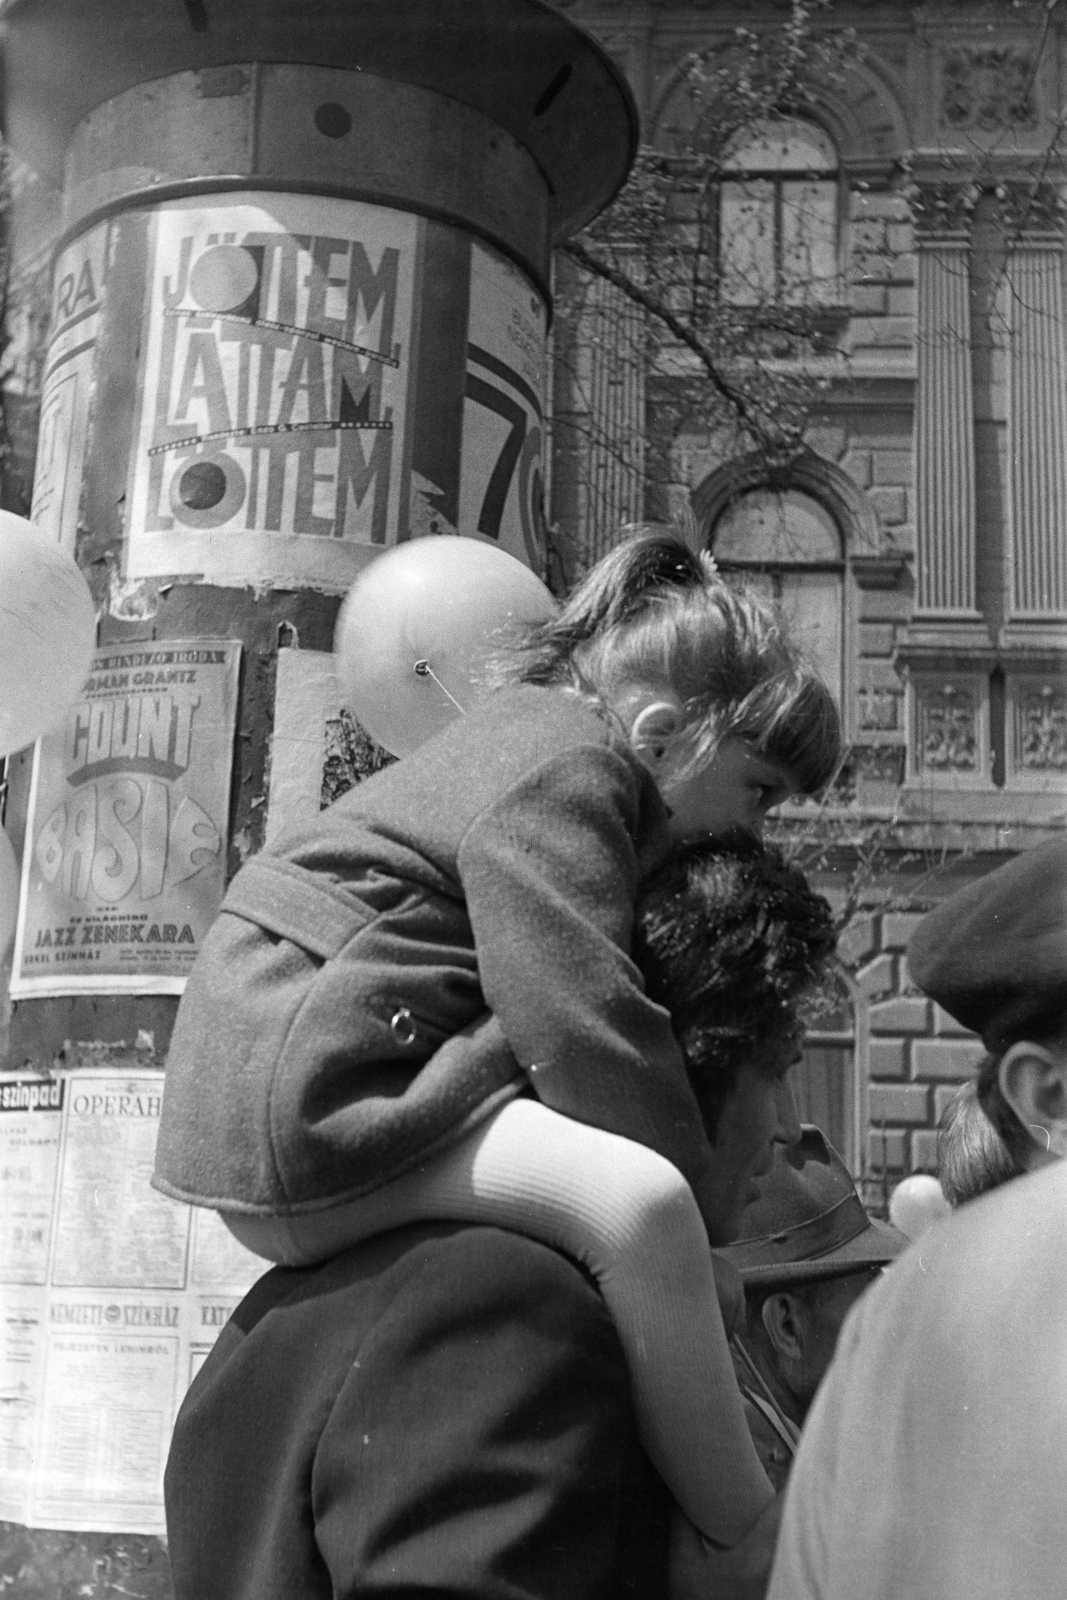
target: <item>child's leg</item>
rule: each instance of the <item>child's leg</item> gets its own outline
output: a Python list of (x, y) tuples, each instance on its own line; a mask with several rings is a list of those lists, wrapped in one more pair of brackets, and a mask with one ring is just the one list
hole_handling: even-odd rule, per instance
[(531, 1099), (518, 1099), (420, 1171), (407, 1174), (374, 1194), (333, 1210), (280, 1218), (223, 1217), (242, 1243), (273, 1260), (293, 1266), (319, 1260), (372, 1235), (412, 1221), (436, 1218), (497, 1224), (563, 1249), (585, 1263), (598, 1283), (627, 1355), (641, 1435), (649, 1454), (686, 1514), (712, 1540), (731, 1547), (755, 1521), (774, 1496), (750, 1440), (726, 1342), (706, 1235), (693, 1194), (674, 1165), (642, 1145), (562, 1116)]

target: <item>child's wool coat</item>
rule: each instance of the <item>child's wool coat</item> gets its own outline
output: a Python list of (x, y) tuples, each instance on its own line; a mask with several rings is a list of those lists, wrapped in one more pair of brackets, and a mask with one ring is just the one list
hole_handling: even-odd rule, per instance
[(414, 754), (357, 786), (301, 831), (246, 864), (234, 879), (181, 999), (170, 1051), (154, 1184), (173, 1198), (245, 1214), (278, 1215), (326, 1208), (375, 1189), (461, 1137), (507, 1099), (531, 1090), (552, 1109), (649, 1145), (674, 1162), (696, 1187), (711, 1155), (667, 1013), (648, 999), (629, 953), (639, 882), (668, 856), (668, 813), (651, 778), (620, 731), (584, 700), (559, 690), (526, 686), (500, 692)]

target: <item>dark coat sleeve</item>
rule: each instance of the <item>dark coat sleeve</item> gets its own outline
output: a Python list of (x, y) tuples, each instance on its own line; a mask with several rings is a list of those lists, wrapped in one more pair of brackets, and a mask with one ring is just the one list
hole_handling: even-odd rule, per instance
[(435, 1595), (484, 1600), (613, 1600), (624, 1595), (660, 1600), (665, 1563), (666, 1502), (637, 1445), (626, 1372), (616, 1335), (599, 1296), (570, 1262), (543, 1247), (495, 1230), (468, 1231), (438, 1258), (432, 1274), (409, 1282), (363, 1342), (321, 1435), (314, 1463), (312, 1498), (316, 1539), (338, 1600), (424, 1600)]
[(482, 992), (540, 1099), (554, 1110), (648, 1145), (677, 1164), (696, 1190), (711, 1155), (667, 1011), (647, 998), (639, 971), (630, 957), (639, 874), (637, 841), (648, 828), (648, 791), (632, 764), (608, 746), (589, 744), (535, 766), (477, 816), (464, 837), (456, 860), (475, 940)]

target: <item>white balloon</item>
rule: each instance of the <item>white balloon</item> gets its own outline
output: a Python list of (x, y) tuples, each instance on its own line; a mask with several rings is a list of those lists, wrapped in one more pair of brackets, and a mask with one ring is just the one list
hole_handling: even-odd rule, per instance
[(4, 956), (15, 931), (19, 898), (20, 878), (18, 866), (13, 848), (5, 832), (0, 828), (0, 961)]
[(465, 536), (425, 536), (403, 543), (377, 557), (356, 580), (342, 605), (335, 633), (335, 669), (344, 704), (373, 738), (393, 755), (406, 756), (485, 695), (478, 676), (505, 631), (514, 625), (548, 620), (558, 608), (549, 590), (528, 567), (496, 546)]
[(929, 1174), (915, 1174), (901, 1180), (889, 1198), (889, 1221), (914, 1242), (930, 1227), (950, 1214), (951, 1207), (936, 1177)]
[(72, 558), (28, 520), (0, 510), (0, 757), (23, 748), (61, 722), (87, 676), (95, 643), (96, 615), (87, 582)]

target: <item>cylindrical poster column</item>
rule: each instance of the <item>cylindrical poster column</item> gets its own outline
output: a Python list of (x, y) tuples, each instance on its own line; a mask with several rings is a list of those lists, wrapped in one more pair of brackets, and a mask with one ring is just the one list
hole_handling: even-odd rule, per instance
[(166, 1048), (178, 995), (233, 870), (287, 821), (317, 810), (377, 759), (333, 688), (329, 654), (339, 601), (363, 565), (400, 540), (461, 532), (542, 567), (543, 376), (550, 244), (594, 215), (626, 177), (637, 128), (629, 93), (602, 50), (541, 0), (11, 0), (4, 10), (8, 137), (19, 157), (63, 192), (50, 336), (45, 359), (33, 516), (82, 566), (101, 615), (93, 668), (63, 725), (13, 762), (6, 822), (23, 864), (7, 1053), (0, 1092), (0, 1385), (12, 1401), (0, 1473), (0, 1586), (60, 1573), (71, 1594), (109, 1585), (165, 1600), (161, 1475), (175, 1409), (257, 1267), (208, 1211), (174, 1205), (148, 1188)]
[(249, 9), (236, 0), (159, 7), (148, 0), (17, 0), (9, 9), (10, 130), (17, 151), (41, 170), (63, 163), (63, 232), (57, 250), (32, 516), (77, 556), (101, 607), (100, 648), (84, 693), (62, 732), (41, 743), (31, 785), (15, 776), (11, 824), (25, 817), (23, 899), (13, 977), (12, 1060), (41, 1067), (101, 1058), (100, 1045), (166, 1047), (175, 1000), (232, 870), (273, 828), (336, 791), (338, 767), (361, 762), (360, 732), (330, 700), (325, 661), (339, 598), (374, 555), (406, 538), (461, 533), (491, 541), (541, 572), (545, 559), (542, 492), (548, 260), (552, 241), (594, 216), (626, 176), (636, 128), (630, 95), (601, 49), (540, 0), (264, 0)]

